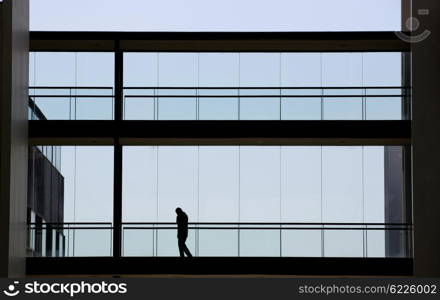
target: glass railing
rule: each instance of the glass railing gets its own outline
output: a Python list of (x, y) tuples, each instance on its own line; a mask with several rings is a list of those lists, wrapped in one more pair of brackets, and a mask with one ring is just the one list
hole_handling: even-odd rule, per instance
[[(193, 256), (198, 257), (364, 257), (412, 257), (411, 238), (413, 225), (404, 223), (189, 223), (187, 245)], [(28, 252), (30, 256), (61, 257), (100, 256), (112, 256), (112, 240), (113, 228), (111, 223), (31, 223), (29, 227)], [(151, 223), (135, 222), (122, 224), (122, 255), (142, 257), (174, 257), (179, 256), (177, 241), (177, 228), (175, 223)]]
[(112, 256), (112, 244), (113, 228), (111, 223), (102, 222), (94, 223), (81, 222), (79, 223), (34, 223), (28, 224), (28, 256), (59, 257), (98, 256)]
[[(410, 241), (412, 226), (408, 224), (364, 223), (190, 223), (187, 245), (194, 256), (199, 257), (407, 257), (411, 257)], [(123, 256), (149, 256), (158, 257), (179, 255), (177, 244), (176, 232), (177, 228), (175, 223), (124, 223), (122, 229), (123, 245), (122, 250)]]
[(410, 106), (409, 89), (402, 87), (238, 87), (126, 87), (124, 91), (124, 119), (129, 120), (401, 120), (410, 118)]
[(29, 87), (30, 107), (29, 120), (110, 120), (114, 119), (114, 91), (113, 87)]
[[(126, 87), (123, 91), (123, 119), (128, 120), (406, 120), (411, 118), (410, 105), (410, 89), (405, 87)], [(114, 89), (110, 87), (30, 87), (30, 99), (34, 108), (30, 114), (30, 119), (67, 120), (114, 120)]]

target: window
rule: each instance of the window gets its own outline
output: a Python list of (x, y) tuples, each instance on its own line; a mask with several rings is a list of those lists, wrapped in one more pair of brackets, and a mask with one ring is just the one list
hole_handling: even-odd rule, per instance
[(129, 120), (372, 120), (400, 120), (404, 118), (402, 113), (407, 102), (406, 88), (402, 86), (402, 53), (125, 53), (124, 58), (124, 119)]
[[(397, 186), (391, 187), (391, 181), (402, 172), (402, 147), (316, 146), (124, 146), (123, 189), (124, 255), (149, 256), (176, 256), (175, 231), (150, 227), (130, 229), (130, 223), (140, 223), (175, 222), (175, 208), (180, 207), (187, 212), (190, 222), (208, 222), (221, 223), (217, 229), (192, 229), (189, 242), (193, 251), (200, 256), (318, 256), (389, 257), (386, 230), (367, 230), (364, 225), (356, 230), (321, 230), (320, 226), (302, 225), (305, 229), (292, 229), (263, 225), (269, 223), (336, 223), (335, 227), (344, 227), (343, 223), (391, 223), (386, 213), (394, 198), (398, 199), (399, 207), (404, 206), (405, 200), (401, 193), (395, 193), (404, 186), (403, 176)], [(236, 224), (237, 229), (222, 230), (225, 222)], [(260, 225), (241, 225), (247, 229), (239, 229), (238, 223), (254, 222)], [(397, 166), (390, 161), (401, 161)]]
[[(97, 146), (57, 146), (61, 166), (56, 166), (38, 147), (31, 147), (29, 178), (29, 199), (28, 204), (36, 214), (36, 218), (45, 220), (43, 225), (31, 221), (31, 228), (44, 235), (44, 241), (33, 239), (38, 245), (33, 247), (40, 250), (35, 255), (62, 256), (112, 256), (112, 250), (113, 192), (113, 147)], [(57, 244), (57, 238), (61, 239), (57, 248), (60, 252), (52, 251)], [(48, 244), (52, 246), (47, 249)]]

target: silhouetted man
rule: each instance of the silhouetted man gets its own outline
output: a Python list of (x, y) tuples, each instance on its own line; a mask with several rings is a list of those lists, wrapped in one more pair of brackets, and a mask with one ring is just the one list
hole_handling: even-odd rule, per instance
[(175, 211), (177, 215), (176, 220), (176, 221), (178, 228), (177, 234), (179, 251), (181, 257), (185, 257), (184, 253), (188, 257), (192, 257), (192, 255), (187, 247), (185, 243), (188, 235), (188, 217), (187, 215), (182, 209), (178, 207)]

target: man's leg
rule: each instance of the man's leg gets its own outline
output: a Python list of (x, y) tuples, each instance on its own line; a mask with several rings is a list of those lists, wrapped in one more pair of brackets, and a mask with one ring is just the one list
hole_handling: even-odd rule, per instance
[(189, 257), (193, 257), (191, 253), (187, 247), (185, 243), (184, 244), (184, 251), (188, 258)]
[(184, 257), (185, 248), (186, 248), (185, 244), (185, 240), (179, 239), (178, 240), (178, 247), (179, 249), (180, 257)]

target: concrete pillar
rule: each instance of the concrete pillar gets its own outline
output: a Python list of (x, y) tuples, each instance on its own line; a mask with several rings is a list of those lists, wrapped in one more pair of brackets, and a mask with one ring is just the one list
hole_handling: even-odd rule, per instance
[[(417, 0), (412, 3), (412, 15), (420, 21), (420, 28), (413, 32), (413, 38), (428, 29), (432, 34), (422, 41), (412, 43), (412, 63), (413, 74), (412, 78), (413, 94), (413, 204), (414, 210), (413, 214), (414, 228), (414, 253), (415, 275), (421, 277), (440, 276), (440, 86), (439, 82), (440, 74), (440, 0)], [(426, 15), (427, 9), (429, 9), (429, 15)], [(418, 11), (423, 8), (425, 11)]]
[(26, 233), (27, 178), (28, 140), (27, 121), (28, 87), (28, 60), (29, 38), (29, 0), (6, 0), (1, 4), (0, 47), (0, 239), (1, 243), (0, 250), (0, 277), (20, 277), (25, 275)]

